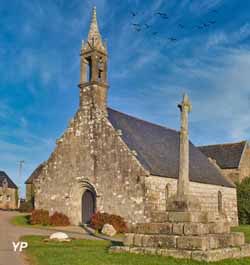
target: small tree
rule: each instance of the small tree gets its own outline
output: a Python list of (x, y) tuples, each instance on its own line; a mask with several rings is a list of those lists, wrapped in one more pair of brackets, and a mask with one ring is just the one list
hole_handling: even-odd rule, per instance
[(240, 224), (250, 224), (250, 177), (246, 177), (241, 183), (237, 182), (236, 184), (237, 190), (237, 198), (238, 208), (239, 220)]

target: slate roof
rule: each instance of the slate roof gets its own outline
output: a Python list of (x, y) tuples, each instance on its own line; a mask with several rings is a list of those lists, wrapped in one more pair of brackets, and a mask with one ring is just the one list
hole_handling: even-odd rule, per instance
[(238, 168), (241, 158), (243, 152), (246, 144), (246, 141), (241, 141), (243, 142), (224, 144), (212, 145), (204, 146), (200, 146), (199, 148), (206, 156), (216, 160), (216, 163), (223, 169), (227, 169)]
[(40, 174), (43, 168), (44, 164), (43, 163), (41, 164), (37, 167), (26, 181), (25, 184), (32, 184), (34, 179), (36, 179)]
[(2, 183), (4, 179), (7, 179), (8, 184), (8, 188), (10, 188), (17, 189), (18, 187), (16, 185), (4, 171), (0, 171), (0, 187), (2, 187)]
[[(109, 120), (115, 129), (122, 131), (122, 138), (129, 148), (136, 151), (138, 159), (143, 166), (153, 175), (178, 179), (179, 151), (179, 132), (174, 130), (145, 121), (128, 115), (109, 108), (108, 111), (108, 116)], [(219, 171), (208, 159), (203, 153), (190, 142), (189, 151), (190, 149), (190, 180), (195, 182), (218, 185), (229, 187), (233, 187), (235, 186), (222, 176)]]

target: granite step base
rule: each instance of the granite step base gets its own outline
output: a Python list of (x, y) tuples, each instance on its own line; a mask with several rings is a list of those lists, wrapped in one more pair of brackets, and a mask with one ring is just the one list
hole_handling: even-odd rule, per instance
[(156, 247), (187, 250), (205, 250), (223, 248), (241, 246), (245, 244), (244, 234), (239, 232), (231, 232), (233, 233), (215, 234), (211, 234), (199, 236), (190, 236), (192, 235), (187, 236), (181, 235), (182, 236), (172, 235), (165, 235), (161, 234), (157, 235), (135, 234), (125, 234), (124, 242), (123, 242), (125, 246), (138, 247), (149, 247), (158, 248)]
[(246, 244), (239, 247), (234, 247), (215, 249), (208, 250), (204, 251), (200, 250), (188, 250), (174, 249), (160, 248), (140, 247), (118, 246), (112, 246), (109, 250), (110, 253), (128, 253), (150, 255), (170, 256), (176, 258), (187, 259), (191, 259), (201, 261), (211, 262), (226, 259), (237, 259), (246, 257), (250, 257), (250, 244)]
[(157, 234), (180, 235), (198, 235), (215, 234), (230, 233), (230, 228), (229, 224), (222, 221), (215, 223), (194, 223), (186, 222), (173, 223), (169, 222), (159, 223), (144, 223), (135, 225), (131, 230), (131, 233), (140, 234)]

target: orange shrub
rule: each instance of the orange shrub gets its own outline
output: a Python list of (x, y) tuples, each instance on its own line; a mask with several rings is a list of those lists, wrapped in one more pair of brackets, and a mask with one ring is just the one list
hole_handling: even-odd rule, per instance
[(50, 217), (50, 223), (51, 225), (60, 226), (66, 226), (70, 225), (69, 218), (65, 215), (61, 213), (57, 212), (56, 212), (51, 216)]
[(50, 224), (50, 220), (49, 213), (47, 210), (42, 210), (43, 209), (39, 210), (36, 210), (32, 211), (32, 213), (30, 218), (30, 222), (33, 226), (35, 224), (48, 225)]
[(127, 226), (123, 218), (119, 216), (115, 215), (111, 215), (107, 213), (103, 213), (97, 212), (92, 216), (90, 225), (91, 225), (92, 228), (99, 231), (100, 232), (105, 224), (109, 224), (113, 226), (117, 232), (118, 233), (123, 233), (127, 232)]

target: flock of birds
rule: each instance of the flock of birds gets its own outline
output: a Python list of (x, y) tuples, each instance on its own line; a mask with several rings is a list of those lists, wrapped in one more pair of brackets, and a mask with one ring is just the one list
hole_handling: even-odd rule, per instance
[[(154, 31), (153, 28), (154, 29), (153, 25), (146, 23), (137, 23), (133, 22), (131, 25), (135, 32), (140, 32), (144, 30), (147, 30), (152, 29), (151, 34), (154, 36), (158, 35), (159, 33), (159, 31)], [(202, 30), (210, 27), (216, 24), (217, 22), (216, 20), (212, 19), (209, 20), (199, 24), (191, 27), (199, 30)], [(167, 13), (158, 11), (154, 13), (154, 16), (158, 16), (160, 19), (168, 21), (167, 20), (169, 19), (169, 15)], [(131, 11), (130, 12), (130, 13), (133, 19), (136, 19), (140, 14), (139, 12)], [(181, 29), (183, 30), (190, 27), (181, 23), (178, 23), (177, 26)], [(175, 37), (171, 36), (167, 38), (167, 39), (172, 42), (176, 42), (178, 39)], [(218, 13), (218, 10), (215, 9), (211, 11), (211, 13), (216, 14)]]

